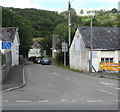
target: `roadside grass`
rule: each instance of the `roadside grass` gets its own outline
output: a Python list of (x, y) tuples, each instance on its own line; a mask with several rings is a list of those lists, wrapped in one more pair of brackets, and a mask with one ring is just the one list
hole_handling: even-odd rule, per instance
[(80, 73), (84, 73), (85, 72), (81, 71), (69, 68), (69, 66), (65, 66), (62, 64), (54, 64), (54, 65), (59, 67), (62, 68), (67, 69), (71, 71)]
[(109, 73), (109, 75), (119, 76), (120, 74), (120, 73)]
[[(85, 72), (77, 70), (70, 68), (68, 67), (70, 66), (65, 66), (62, 64), (52, 64), (61, 68), (62, 68), (70, 70), (74, 72), (82, 73), (86, 73)], [(120, 73), (104, 73), (107, 75), (108, 74), (109, 75), (116, 76), (120, 76)], [(101, 74), (102, 74), (102, 73), (101, 72)]]

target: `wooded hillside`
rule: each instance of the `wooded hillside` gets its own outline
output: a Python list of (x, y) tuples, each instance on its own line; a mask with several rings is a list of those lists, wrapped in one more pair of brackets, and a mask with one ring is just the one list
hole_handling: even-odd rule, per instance
[[(46, 42), (51, 43), (51, 39), (48, 39), (52, 36), (51, 35), (55, 34), (60, 35), (61, 40), (63, 40), (63, 39), (67, 41), (68, 35), (68, 12), (66, 11), (59, 14), (58, 12), (42, 10), (34, 9), (33, 8), (29, 9), (10, 8), (8, 8), (2, 7), (2, 26), (5, 27), (19, 27), (19, 31), (21, 43), (20, 50), (20, 54), (22, 54), (27, 57), (27, 53), (32, 43), (32, 38), (37, 37), (48, 38)], [(98, 26), (113, 27), (120, 26), (118, 23), (118, 13), (116, 8), (113, 9), (109, 11), (101, 10), (97, 11), (97, 10), (94, 11), (95, 15), (93, 17), (93, 26)], [(71, 20), (72, 38), (73, 38), (75, 31), (75, 30), (77, 27), (78, 26), (89, 26), (90, 24), (90, 16), (79, 16), (77, 15), (75, 10), (73, 9), (71, 9)], [(47, 47), (50, 48), (52, 47), (50, 43), (50, 46)], [(85, 11), (81, 11), (82, 13)], [(43, 45), (43, 49), (45, 49), (44, 47)]]

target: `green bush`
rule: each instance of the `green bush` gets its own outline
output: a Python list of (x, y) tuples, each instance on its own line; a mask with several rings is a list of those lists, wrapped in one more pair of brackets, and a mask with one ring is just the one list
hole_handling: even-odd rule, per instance
[(56, 55), (55, 62), (57, 64), (63, 64), (64, 60), (64, 56), (62, 52), (60, 52)]
[(0, 53), (0, 64), (1, 66), (5, 64), (6, 62), (6, 58), (5, 54)]
[(29, 61), (33, 61), (37, 58), (34, 56), (32, 57), (31, 58), (30, 56)]

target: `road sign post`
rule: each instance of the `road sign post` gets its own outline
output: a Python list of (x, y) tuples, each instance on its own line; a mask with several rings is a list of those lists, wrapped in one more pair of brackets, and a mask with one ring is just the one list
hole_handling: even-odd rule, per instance
[(66, 52), (68, 52), (68, 44), (64, 42), (62, 42), (62, 52), (64, 52), (64, 66), (66, 66)]

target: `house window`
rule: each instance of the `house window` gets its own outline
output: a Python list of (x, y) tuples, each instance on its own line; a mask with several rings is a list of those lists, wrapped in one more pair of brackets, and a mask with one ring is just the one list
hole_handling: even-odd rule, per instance
[(101, 58), (101, 62), (109, 62), (113, 63), (113, 58)]
[(110, 62), (114, 63), (113, 62), (113, 58), (110, 58)]
[(104, 62), (104, 58), (101, 58), (101, 62)]

